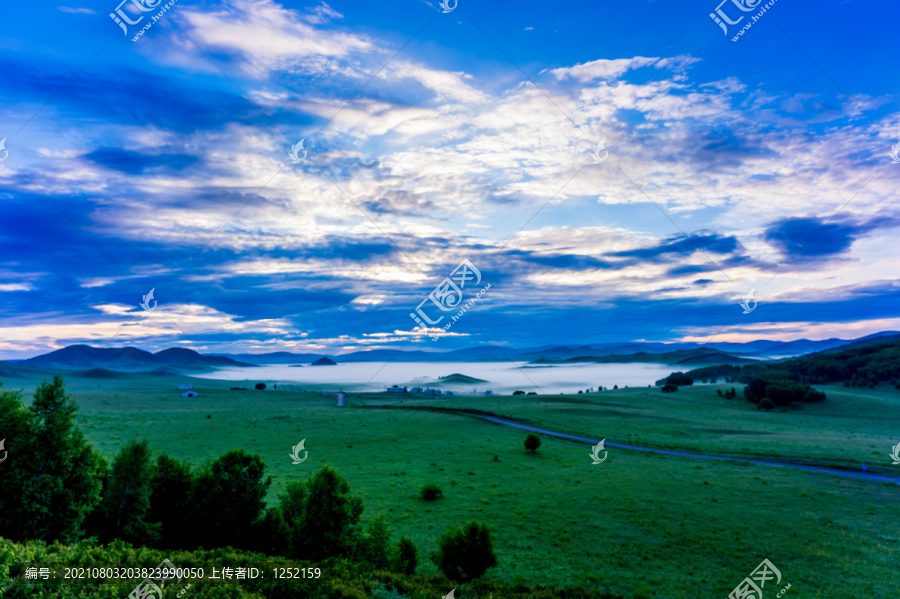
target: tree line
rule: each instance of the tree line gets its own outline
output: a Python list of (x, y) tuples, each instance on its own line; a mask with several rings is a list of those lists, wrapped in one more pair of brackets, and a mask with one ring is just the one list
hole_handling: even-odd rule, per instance
[[(363, 500), (352, 494), (349, 482), (336, 470), (326, 465), (303, 481), (292, 481), (271, 506), (265, 501), (272, 480), (261, 457), (237, 448), (202, 466), (194, 467), (164, 453), (155, 457), (147, 441), (131, 441), (116, 454), (111, 464), (87, 442), (74, 419), (79, 406), (66, 392), (63, 379), (57, 376), (38, 385), (31, 405), (25, 405), (19, 392), (0, 388), (0, 438), (5, 438), (8, 457), (0, 468), (0, 536), (15, 541), (37, 540), (70, 543), (89, 537), (103, 543), (118, 541), (149, 548), (186, 551), (226, 547), (301, 560), (318, 561), (335, 556), (397, 573), (413, 574), (418, 564), (418, 551), (412, 540), (404, 536), (394, 545), (389, 524), (380, 514), (362, 526)], [(479, 577), (496, 562), (490, 530), (479, 522), (469, 522), (460, 528), (443, 532), (432, 560), (449, 579), (464, 582)]]
[(786, 380), (809, 385), (842, 382), (849, 387), (873, 387), (880, 382), (888, 382), (900, 389), (900, 341), (891, 341), (785, 360), (780, 362), (739, 365), (718, 365), (695, 369), (685, 373), (695, 380), (706, 378), (726, 377), (726, 382), (749, 383), (751, 379)]

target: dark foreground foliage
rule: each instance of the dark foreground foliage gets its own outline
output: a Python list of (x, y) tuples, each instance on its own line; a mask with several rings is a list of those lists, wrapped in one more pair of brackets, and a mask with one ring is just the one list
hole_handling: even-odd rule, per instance
[[(0, 595), (6, 599), (110, 599), (127, 597), (141, 580), (137, 579), (83, 580), (58, 578), (28, 582), (22, 575), (29, 565), (44, 566), (53, 561), (63, 567), (156, 567), (166, 559), (178, 568), (203, 567), (208, 577), (214, 566), (221, 573), (222, 568), (256, 568), (266, 573), (264, 578), (237, 580), (184, 579), (167, 583), (165, 597), (174, 597), (189, 584), (183, 599), (365, 599), (373, 597), (407, 597), (411, 599), (431, 599), (444, 596), (454, 587), (457, 599), (493, 597), (497, 599), (520, 597), (535, 599), (623, 599), (619, 596), (592, 589), (574, 588), (560, 589), (540, 586), (512, 585), (480, 580), (461, 584), (441, 576), (416, 576), (376, 569), (369, 564), (333, 558), (319, 562), (299, 562), (226, 548), (209, 551), (165, 551), (135, 548), (119, 541), (104, 547), (84, 542), (68, 545), (33, 542), (18, 544), (0, 538)], [(320, 568), (321, 578), (275, 578), (275, 568)]]

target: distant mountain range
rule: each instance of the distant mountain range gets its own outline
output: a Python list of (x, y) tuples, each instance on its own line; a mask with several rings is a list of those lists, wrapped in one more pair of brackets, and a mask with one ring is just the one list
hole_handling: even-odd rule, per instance
[(674, 343), (642, 342), (549, 346), (521, 349), (493, 347), (476, 347), (445, 352), (413, 350), (367, 350), (338, 355), (280, 352), (260, 354), (201, 354), (185, 348), (174, 348), (152, 353), (132, 347), (116, 348), (96, 348), (85, 345), (75, 345), (14, 363), (0, 361), (0, 376), (13, 376), (34, 370), (93, 371), (92, 376), (109, 377), (108, 371), (125, 372), (173, 373), (178, 374), (208, 372), (219, 368), (250, 367), (267, 364), (310, 364), (325, 357), (339, 363), (371, 361), (384, 362), (467, 362), (508, 361), (548, 365), (582, 362), (607, 363), (648, 362), (695, 366), (718, 364), (740, 364), (763, 360), (773, 360), (863, 346), (900, 338), (900, 332), (888, 331), (852, 340), (831, 339), (827, 340), (768, 341), (762, 340), (745, 343)]
[(118, 348), (96, 348), (85, 345), (74, 345), (19, 362), (15, 366), (41, 369), (74, 371), (94, 370), (122, 372), (194, 373), (211, 371), (225, 367), (252, 367), (257, 365), (238, 361), (225, 357), (204, 355), (186, 348), (171, 348), (156, 353), (152, 353), (132, 347)]
[[(815, 341), (803, 339), (794, 341), (778, 341), (760, 340), (744, 343), (683, 343), (637, 342), (576, 345), (554, 345), (520, 349), (481, 346), (444, 352), (435, 351), (382, 349), (351, 352), (346, 354), (327, 356), (339, 363), (370, 361), (415, 362), (462, 362), (503, 361), (530, 362), (538, 360), (561, 360), (583, 357), (593, 358), (616, 355), (655, 354), (665, 354), (681, 350), (713, 349), (738, 357), (766, 360), (785, 358), (838, 348), (851, 344), (865, 345), (870, 343), (887, 340), (892, 336), (900, 337), (900, 332), (887, 331), (853, 340), (832, 339)], [(310, 363), (319, 358), (322, 354), (294, 354), (287, 351), (263, 354), (212, 354), (254, 364), (275, 364)]]
[(669, 352), (657, 353), (641, 352), (630, 354), (615, 354), (600, 356), (582, 356), (560, 359), (543, 358), (530, 362), (536, 364), (600, 363), (636, 363), (640, 362), (653, 363), (661, 363), (675, 366), (682, 365), (694, 366), (699, 365), (740, 364), (759, 362), (759, 360), (751, 359), (709, 348), (698, 348), (700, 349), (678, 350)]

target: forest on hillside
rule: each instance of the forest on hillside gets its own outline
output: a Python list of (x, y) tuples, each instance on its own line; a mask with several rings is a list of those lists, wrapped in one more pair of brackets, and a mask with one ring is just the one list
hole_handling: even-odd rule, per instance
[(786, 380), (804, 384), (824, 384), (841, 382), (850, 387), (873, 387), (882, 381), (900, 388), (900, 341), (892, 341), (837, 351), (800, 357), (779, 362), (742, 365), (721, 365), (698, 368), (685, 373), (694, 380), (716, 380), (724, 377), (726, 382), (750, 383), (752, 379)]

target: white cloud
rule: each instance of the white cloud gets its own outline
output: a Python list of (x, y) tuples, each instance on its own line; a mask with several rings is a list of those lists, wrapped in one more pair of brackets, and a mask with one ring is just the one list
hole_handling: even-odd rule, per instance
[(63, 6), (59, 6), (58, 9), (59, 10), (66, 13), (77, 14), (98, 14), (94, 10), (87, 8), (76, 8)]

